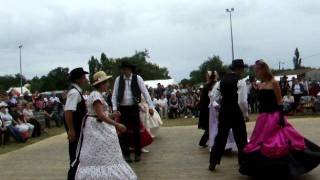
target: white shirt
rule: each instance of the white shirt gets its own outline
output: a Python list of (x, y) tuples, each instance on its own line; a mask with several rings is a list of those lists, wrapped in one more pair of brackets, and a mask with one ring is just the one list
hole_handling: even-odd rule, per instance
[(34, 115), (32, 110), (24, 109), (23, 112), (24, 117), (29, 120), (29, 119), (34, 118)]
[(294, 89), (293, 87), (294, 91), (293, 94), (297, 94), (295, 95), (302, 94), (303, 93), (301, 89), (300, 84), (294, 84)]
[[(238, 103), (244, 117), (248, 117), (248, 98), (247, 87), (245, 79), (240, 79), (237, 84), (238, 90), (237, 92), (238, 96)], [(222, 97), (221, 98), (220, 86), (220, 82), (217, 82), (213, 89), (216, 89), (212, 91), (214, 92), (213, 98), (215, 101), (219, 101)]]
[(167, 107), (168, 106), (168, 102), (166, 98), (162, 99), (159, 99), (158, 101), (158, 105), (161, 107)]
[(288, 103), (294, 103), (294, 97), (293, 96), (289, 96), (287, 95), (283, 97), (283, 102)]
[(73, 84), (71, 85), (77, 89), (72, 89), (68, 92), (67, 97), (66, 104), (64, 110), (67, 111), (76, 111), (78, 103), (80, 103), (82, 99), (81, 94), (79, 92), (83, 93), (82, 92), (82, 90), (77, 84)]
[(4, 126), (6, 127), (12, 125), (13, 117), (7, 112), (8, 113), (4, 113), (0, 112), (0, 116)]
[(60, 101), (59, 97), (55, 96), (56, 97), (50, 97), (50, 102), (54, 103), (55, 102), (60, 103)]
[[(114, 85), (114, 88), (112, 97), (113, 111), (117, 111), (117, 107), (119, 103), (120, 105), (124, 106), (127, 106), (134, 105), (133, 95), (132, 92), (131, 87), (132, 77), (132, 73), (131, 75), (128, 79), (126, 76), (124, 76), (125, 86), (124, 94), (122, 102), (118, 102), (117, 96), (118, 98), (118, 93), (120, 77), (121, 76), (117, 77), (117, 78)], [(137, 79), (140, 90), (142, 93), (144, 97), (144, 98), (148, 104), (150, 109), (154, 109), (154, 105), (152, 101), (148, 91), (145, 85), (144, 81), (141, 76), (137, 75)]]

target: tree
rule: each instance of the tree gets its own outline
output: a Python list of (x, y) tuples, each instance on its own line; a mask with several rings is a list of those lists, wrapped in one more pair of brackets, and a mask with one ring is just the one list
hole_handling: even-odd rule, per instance
[[(11, 87), (20, 87), (20, 79), (21, 75), (19, 74), (17, 74), (13, 76), (12, 75), (8, 75), (2, 76), (0, 78), (0, 90), (2, 91), (6, 91)], [(22, 78), (23, 85), (27, 83), (27, 81), (25, 77), (23, 75)]]
[(42, 76), (41, 78), (37, 77), (34, 77), (30, 82), (32, 91), (38, 91), (42, 92), (44, 91), (63, 90), (68, 89), (70, 83), (69, 78), (69, 69), (67, 68), (59, 67), (50, 71), (47, 76)]
[[(205, 62), (200, 65), (198, 69), (191, 72), (190, 75), (190, 79), (188, 83), (192, 84), (193, 85), (205, 82), (206, 80), (206, 75), (207, 71), (217, 71), (218, 73), (227, 71), (227, 67), (228, 66), (224, 65), (219, 56), (211, 56), (213, 57), (208, 57), (208, 58)], [(186, 79), (183, 80), (185, 81), (180, 83), (185, 83), (187, 82)]]
[(100, 63), (96, 58), (92, 57), (91, 58), (88, 63), (89, 64), (90, 78), (92, 81), (92, 77), (94, 73), (100, 70), (101, 70), (105, 71), (107, 75), (112, 75), (114, 79), (118, 76), (120, 75), (120, 66), (123, 61), (129, 61), (137, 67), (135, 73), (139, 74), (141, 76), (146, 80), (162, 79), (166, 79), (170, 78), (168, 69), (163, 67), (160, 67), (156, 64), (152, 64), (154, 63), (147, 62), (146, 58), (148, 55), (146, 51), (142, 51), (138, 52), (138, 50), (133, 56), (127, 57), (118, 58), (112, 59), (114, 58), (108, 58), (105, 53), (102, 53), (100, 59)]
[(101, 70), (101, 65), (99, 61), (93, 56), (92, 56), (88, 63), (89, 67), (89, 80), (92, 81), (93, 79), (93, 75), (97, 72)]
[(294, 68), (295, 69), (301, 69), (302, 68), (301, 64), (302, 60), (300, 56), (300, 54), (298, 48), (295, 49), (293, 60)]

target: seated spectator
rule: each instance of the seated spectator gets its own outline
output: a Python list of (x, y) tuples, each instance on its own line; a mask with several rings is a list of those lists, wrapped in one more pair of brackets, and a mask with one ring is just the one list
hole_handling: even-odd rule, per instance
[(18, 128), (14, 126), (14, 122), (13, 118), (8, 112), (7, 108), (7, 104), (3, 102), (1, 102), (0, 105), (0, 118), (2, 121), (3, 125), (10, 133), (16, 141), (20, 142), (24, 142), (26, 141), (22, 136)]
[(40, 111), (44, 109), (45, 107), (45, 103), (43, 99), (42, 95), (37, 95), (39, 96), (36, 96), (34, 100), (35, 102), (34, 101), (35, 106), (35, 110), (38, 111)]
[(311, 83), (309, 90), (309, 95), (315, 97), (317, 97), (317, 95), (320, 91), (320, 87), (316, 82), (312, 82), (314, 83)]
[(6, 130), (6, 128), (3, 123), (1, 117), (0, 120), (0, 145), (4, 145), (5, 144), (5, 140), (4, 140), (7, 128)]
[(20, 116), (20, 120), (21, 120), (23, 124), (27, 125), (29, 127), (28, 131), (30, 136), (32, 135), (34, 130), (35, 126), (28, 122), (25, 117), (23, 113), (24, 107), (21, 103), (18, 103), (17, 108), (17, 112), (18, 112)]
[(48, 103), (46, 107), (45, 106), (44, 111), (46, 118), (45, 117), (46, 121), (46, 126), (47, 128), (51, 128), (51, 124), (50, 122), (51, 120), (55, 121), (56, 125), (56, 127), (60, 127), (62, 124), (62, 120), (58, 113), (56, 112), (54, 108), (54, 104), (49, 101), (48, 102)]
[(177, 100), (176, 94), (173, 93), (170, 98), (169, 101), (169, 118), (174, 118), (172, 119), (178, 118), (178, 116), (179, 110), (178, 112), (179, 105), (178, 98)]
[(294, 98), (291, 93), (289, 90), (283, 98), (283, 102), (284, 110), (285, 113), (288, 113), (294, 110), (294, 104), (295, 106), (294, 102), (295, 104)]
[(158, 101), (158, 105), (160, 113), (161, 118), (167, 118), (168, 112), (168, 101), (164, 94), (162, 94), (160, 99)]
[(25, 140), (29, 139), (30, 135), (31, 137), (30, 130), (30, 126), (24, 122), (24, 118), (23, 115), (18, 112), (18, 110), (17, 106), (10, 106), (9, 109), (9, 113), (13, 119), (13, 123), (14, 125), (18, 130), (21, 135), (24, 139)]
[(51, 103), (61, 103), (59, 97), (58, 98), (55, 91), (52, 91), (51, 96), (49, 99)]
[(175, 93), (178, 100), (178, 117), (185, 116), (187, 112), (186, 105), (186, 97), (185, 95), (180, 93), (180, 91), (178, 91)]
[(32, 137), (40, 137), (41, 135), (41, 128), (40, 124), (35, 118), (33, 112), (33, 104), (31, 103), (27, 103), (26, 106), (23, 111), (23, 114), (26, 121), (34, 126), (34, 130), (32, 134)]
[(192, 93), (189, 93), (186, 100), (186, 106), (188, 111), (191, 112), (192, 116), (192, 118), (195, 118), (196, 113), (195, 110), (196, 110), (195, 107), (195, 101), (196, 101)]

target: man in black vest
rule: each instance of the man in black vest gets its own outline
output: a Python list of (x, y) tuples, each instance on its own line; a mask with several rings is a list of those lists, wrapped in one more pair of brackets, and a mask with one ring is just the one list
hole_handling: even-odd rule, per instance
[[(138, 104), (141, 102), (141, 93), (144, 97), (149, 106), (149, 112), (152, 116), (154, 112), (154, 106), (151, 99), (147, 89), (142, 78), (138, 75), (131, 73), (135, 70), (135, 66), (128, 61), (124, 61), (121, 65), (121, 70), (122, 74), (115, 80), (113, 95), (112, 97), (113, 111), (121, 113), (121, 122), (127, 127), (132, 128), (133, 132), (133, 139), (135, 147), (135, 161), (138, 162), (141, 160), (141, 153), (140, 130), (140, 119), (139, 112), (140, 112)], [(123, 154), (126, 161), (130, 163), (133, 161), (130, 156), (129, 145), (129, 137), (127, 132), (126, 132), (120, 136), (120, 142)]]
[(82, 121), (87, 112), (86, 104), (82, 94), (82, 90), (79, 86), (85, 85), (88, 81), (86, 77), (87, 72), (80, 68), (76, 68), (70, 72), (70, 78), (71, 84), (70, 88), (68, 92), (65, 108), (65, 115), (66, 129), (68, 134), (69, 144), (70, 167), (68, 174), (68, 180), (72, 180), (75, 179), (76, 169), (77, 171), (77, 165), (71, 167), (71, 165), (76, 159), (76, 152), (81, 130)]
[(244, 68), (247, 67), (244, 63), (242, 59), (237, 59), (232, 62), (231, 72), (225, 75), (220, 82), (218, 89), (215, 95), (215, 99), (220, 99), (219, 96), (221, 96), (221, 106), (218, 119), (219, 120), (218, 127), (218, 133), (215, 140), (214, 146), (211, 151), (210, 158), (210, 163), (209, 170), (214, 171), (217, 164), (220, 164), (221, 158), (223, 155), (227, 141), (230, 129), (232, 129), (234, 136), (238, 149), (238, 159), (240, 164), (242, 162), (243, 154), (243, 150), (247, 142), (247, 135), (245, 121), (249, 120), (248, 119), (248, 110), (247, 93), (247, 89), (245, 80), (240, 79), (244, 72)]

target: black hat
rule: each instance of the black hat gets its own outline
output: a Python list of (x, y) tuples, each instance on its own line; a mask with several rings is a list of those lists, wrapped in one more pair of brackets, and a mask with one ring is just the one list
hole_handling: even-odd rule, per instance
[(83, 75), (88, 74), (90, 74), (82, 69), (84, 68), (76, 68), (71, 71), (70, 72), (70, 80), (73, 81), (82, 77)]
[(232, 61), (232, 66), (231, 64), (230, 69), (235, 70), (233, 69), (240, 68), (248, 68), (248, 65), (244, 64), (244, 63), (243, 59), (236, 59)]
[(137, 67), (130, 62), (126, 60), (122, 62), (120, 68), (122, 69), (126, 68), (130, 68), (131, 70), (135, 70), (136, 68)]

